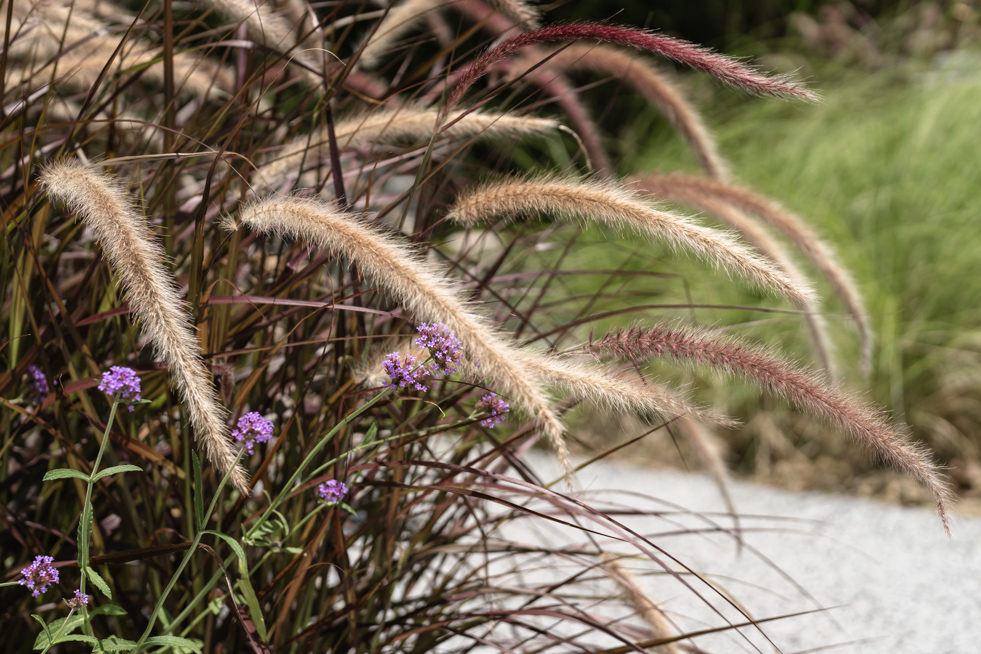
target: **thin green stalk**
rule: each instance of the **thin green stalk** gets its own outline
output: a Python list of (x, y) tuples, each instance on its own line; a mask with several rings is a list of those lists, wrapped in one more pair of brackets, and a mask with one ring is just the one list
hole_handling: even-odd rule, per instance
[[(133, 650), (139, 652), (150, 634), (157, 619), (169, 594), (176, 584), (182, 572), (197, 549), (205, 530), (198, 530), (176, 571), (156, 603), (147, 626)], [(211, 503), (205, 515), (209, 516), (213, 514), (225, 485), (245, 452), (243, 447), (232, 465), (226, 473), (215, 492)], [(165, 631), (169, 631), (176, 624), (176, 620), (166, 626)]]
[[(79, 590), (84, 596), (86, 588), (87, 571), (90, 560), (89, 542), (91, 534), (92, 513), (91, 498), (95, 478), (110, 439), (110, 434), (118, 406), (120, 402), (118, 398), (113, 402), (98, 454), (89, 477), (83, 507), (80, 529), (80, 537), (78, 543), (78, 561), (80, 572)], [(81, 611), (84, 619), (83, 628), (88, 636), (93, 636), (86, 608), (83, 604)]]

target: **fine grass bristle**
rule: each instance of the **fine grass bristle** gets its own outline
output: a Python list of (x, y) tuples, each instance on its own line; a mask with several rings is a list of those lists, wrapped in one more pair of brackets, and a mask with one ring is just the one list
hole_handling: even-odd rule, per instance
[[(368, 113), (342, 118), (335, 124), (335, 134), (340, 150), (371, 144), (426, 143), (432, 138), (439, 112), (436, 108), (409, 106), (381, 109)], [(438, 134), (440, 138), (516, 139), (557, 129), (560, 123), (552, 119), (520, 116), (478, 111), (455, 111)], [(324, 128), (312, 134), (294, 139), (258, 171), (261, 178), (271, 180), (290, 173), (297, 173), (304, 162), (315, 162), (329, 154), (328, 131)]]
[(304, 83), (313, 88), (322, 87), (323, 83), (321, 72), (324, 66), (322, 58), (319, 53), (297, 47), (297, 34), (289, 20), (276, 13), (270, 3), (259, 0), (208, 0), (208, 2), (220, 12), (235, 21), (244, 25), (250, 37), (260, 44), (287, 55), (289, 61), (299, 65), (295, 67)]
[(306, 241), (333, 254), (346, 257), (368, 277), (383, 285), (390, 293), (401, 301), (421, 320), (444, 323), (455, 331), (471, 361), (479, 362), (483, 374), (501, 385), (500, 392), (510, 397), (536, 424), (555, 446), (564, 468), (571, 469), (562, 436), (564, 427), (540, 388), (535, 375), (523, 361), (517, 350), (503, 341), (486, 319), (471, 310), (466, 301), (450, 285), (449, 281), (432, 266), (411, 253), (408, 246), (365, 222), (358, 216), (340, 211), (335, 206), (319, 200), (290, 197), (267, 199), (248, 205), (241, 212), (239, 219), (248, 228), (269, 234), (286, 235)]
[[(642, 588), (640, 583), (620, 562), (620, 557), (605, 553), (602, 556), (602, 566), (608, 573), (610, 577), (621, 590), (623, 600), (633, 607), (637, 614), (648, 627), (650, 638), (654, 640), (669, 640), (677, 636), (677, 630), (661, 609)], [(649, 651), (655, 654), (682, 654), (678, 643), (670, 642), (652, 647)]]
[(135, 208), (132, 198), (109, 176), (97, 174), (90, 168), (77, 162), (55, 163), (43, 170), (40, 179), (49, 197), (64, 203), (95, 232), (102, 246), (104, 255), (118, 276), (131, 309), (148, 335), (158, 356), (167, 364), (170, 374), (184, 401), (198, 441), (203, 445), (207, 457), (221, 477), (231, 470), (230, 481), (244, 496), (250, 493), (245, 471), (235, 464), (236, 454), (228, 435), (225, 410), (220, 405), (208, 371), (203, 363), (198, 343), (183, 307), (172, 277), (164, 267), (165, 254), (152, 237), (142, 216)]
[[(727, 164), (718, 151), (718, 147), (699, 114), (684, 96), (682, 92), (646, 59), (628, 51), (601, 44), (572, 43), (560, 49), (548, 53), (548, 59), (543, 61), (543, 69), (564, 71), (585, 70), (608, 75), (633, 87), (654, 106), (661, 110), (688, 143), (706, 174), (711, 177), (727, 181), (730, 175)], [(524, 62), (529, 63), (532, 59), (525, 57)]]
[(759, 217), (769, 225), (785, 235), (813, 262), (828, 281), (853, 318), (857, 326), (860, 340), (860, 363), (864, 376), (868, 377), (871, 367), (873, 342), (872, 331), (864, 301), (856, 283), (851, 274), (839, 261), (832, 247), (822, 239), (799, 217), (787, 211), (774, 202), (744, 188), (709, 179), (674, 174), (663, 176), (645, 176), (637, 180), (642, 188), (656, 195), (684, 194), (687, 203), (697, 207), (706, 202), (722, 202)]
[(741, 343), (735, 339), (715, 337), (690, 328), (656, 326), (614, 331), (587, 346), (592, 353), (606, 353), (635, 360), (669, 356), (675, 362), (694, 367), (706, 367), (714, 371), (745, 379), (790, 402), (800, 409), (817, 416), (848, 434), (867, 447), (879, 458), (924, 484), (933, 494), (937, 510), (946, 532), (950, 536), (950, 521), (948, 511), (951, 495), (938, 466), (933, 463), (925, 449), (910, 439), (903, 426), (894, 424), (878, 408), (863, 403), (825, 382), (820, 375), (783, 361), (760, 348)]
[[(686, 186), (666, 184), (646, 186), (643, 179), (640, 184), (642, 189), (654, 189), (658, 198), (686, 205), (705, 211), (725, 225), (735, 230), (769, 260), (790, 277), (809, 285), (809, 280), (799, 269), (785, 249), (763, 226), (730, 204), (707, 195), (700, 194)], [(810, 335), (815, 356), (821, 367), (827, 371), (830, 379), (835, 380), (840, 376), (834, 359), (832, 342), (828, 335), (826, 323), (816, 302), (812, 300), (796, 305), (802, 310)]]
[(688, 218), (659, 210), (642, 201), (637, 195), (618, 185), (590, 180), (541, 178), (537, 179), (512, 179), (480, 186), (459, 198), (446, 218), (465, 225), (491, 222), (497, 219), (510, 219), (522, 214), (546, 218), (557, 217), (600, 221), (617, 228), (627, 228), (651, 238), (665, 240), (674, 248), (691, 250), (705, 260), (718, 264), (731, 274), (736, 274), (768, 290), (778, 292), (795, 303), (804, 304), (814, 301), (813, 292), (803, 283), (790, 277), (756, 255), (729, 234), (697, 224)]
[(392, 7), (363, 44), (357, 62), (363, 68), (375, 68), (388, 53), (398, 39), (416, 26), (426, 13), (448, 4), (448, 0), (404, 0), (399, 4)]
[(645, 379), (627, 376), (609, 366), (600, 366), (590, 363), (534, 354), (521, 350), (519, 354), (528, 367), (535, 371), (545, 384), (561, 389), (564, 395), (570, 395), (576, 399), (598, 405), (608, 411), (617, 413), (630, 412), (649, 419), (658, 417), (669, 420), (682, 416), (687, 416), (729, 427), (734, 426), (732, 420), (711, 414), (688, 401), (678, 392)]

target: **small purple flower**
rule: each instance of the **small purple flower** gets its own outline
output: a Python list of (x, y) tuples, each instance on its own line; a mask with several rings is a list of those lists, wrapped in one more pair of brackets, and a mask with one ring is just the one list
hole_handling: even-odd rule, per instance
[(133, 403), (141, 401), (141, 381), (133, 369), (126, 367), (112, 366), (108, 372), (104, 372), (98, 389), (119, 400), (129, 401), (129, 412), (134, 410)]
[(25, 577), (17, 582), (22, 585), (32, 590), (32, 594), (35, 598), (42, 593), (47, 591), (49, 585), (58, 583), (59, 579), (59, 572), (52, 564), (54, 560), (52, 556), (37, 556), (33, 563), (21, 570), (21, 574)]
[(347, 486), (342, 482), (331, 479), (326, 482), (319, 485), (318, 490), (321, 499), (329, 505), (334, 505), (340, 502), (345, 497), (348, 492)]
[(403, 388), (410, 386), (421, 391), (427, 391), (428, 387), (419, 381), (419, 378), (430, 373), (424, 366), (419, 368), (416, 357), (407, 353), (401, 361), (398, 352), (388, 354), (382, 365), (390, 377), (390, 381), (386, 386), (392, 389)]
[(239, 442), (244, 442), (246, 448), (249, 454), (254, 454), (254, 443), (266, 443), (271, 439), (274, 428), (273, 423), (266, 419), (256, 412), (249, 412), (239, 419), (236, 429), (232, 431), (232, 436)]
[(84, 606), (88, 605), (91, 598), (88, 595), (84, 594), (79, 590), (74, 590), (74, 596), (67, 601), (71, 609), (77, 610)]
[(481, 421), (481, 425), (491, 429), (505, 420), (504, 415), (510, 411), (509, 404), (501, 398), (495, 393), (491, 392), (484, 396), (477, 403), (475, 408), (479, 411), (490, 411), (490, 416)]
[(30, 365), (27, 370), (33, 379), (33, 385), (35, 392), (34, 402), (39, 402), (50, 392), (47, 378), (40, 368), (34, 365)]
[(428, 348), (435, 363), (436, 369), (444, 374), (450, 374), (457, 371), (457, 364), (463, 359), (462, 345), (453, 330), (443, 323), (436, 323), (429, 325), (422, 323), (417, 328), (419, 335), (415, 340), (416, 346)]

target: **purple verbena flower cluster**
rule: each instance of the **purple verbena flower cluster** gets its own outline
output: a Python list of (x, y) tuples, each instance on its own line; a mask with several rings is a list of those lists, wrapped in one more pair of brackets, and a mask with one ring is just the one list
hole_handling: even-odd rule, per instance
[(67, 601), (71, 609), (77, 610), (84, 606), (88, 605), (91, 598), (88, 595), (84, 594), (79, 590), (74, 590), (74, 596)]
[(274, 428), (273, 423), (266, 419), (256, 412), (249, 412), (239, 419), (236, 429), (231, 432), (236, 441), (243, 442), (249, 454), (254, 454), (254, 447), (255, 443), (263, 443), (267, 442), (271, 439)]
[(481, 421), (481, 425), (491, 429), (505, 420), (504, 415), (510, 411), (509, 404), (495, 393), (491, 392), (484, 396), (477, 402), (476, 407), (477, 411), (486, 411), (491, 412), (489, 416)]
[(321, 499), (329, 505), (334, 505), (342, 501), (348, 492), (347, 486), (342, 482), (331, 479), (326, 482), (319, 485), (318, 490)]
[(130, 402), (129, 411), (135, 410), (133, 404), (141, 400), (141, 381), (133, 369), (126, 367), (112, 366), (109, 371), (103, 373), (98, 389), (119, 400), (124, 400)]
[(49, 585), (58, 583), (59, 579), (59, 571), (52, 564), (54, 560), (52, 556), (37, 556), (33, 563), (21, 570), (21, 574), (25, 577), (17, 582), (22, 585), (32, 590), (32, 595), (36, 597), (47, 591)]
[(418, 379), (431, 373), (426, 367), (418, 365), (417, 358), (410, 354), (406, 354), (401, 360), (398, 352), (391, 352), (386, 358), (382, 365), (391, 379), (387, 386), (392, 389), (404, 388), (410, 386), (417, 390), (425, 391), (429, 388)]
[(30, 365), (27, 370), (31, 376), (35, 394), (34, 400), (38, 402), (50, 392), (47, 378), (40, 368), (34, 365)]
[(435, 323), (431, 325), (422, 322), (417, 328), (419, 335), (415, 340), (415, 344), (420, 347), (424, 347), (428, 349), (433, 360), (436, 370), (446, 375), (456, 372), (458, 363), (463, 359), (462, 345), (453, 330), (443, 323)]

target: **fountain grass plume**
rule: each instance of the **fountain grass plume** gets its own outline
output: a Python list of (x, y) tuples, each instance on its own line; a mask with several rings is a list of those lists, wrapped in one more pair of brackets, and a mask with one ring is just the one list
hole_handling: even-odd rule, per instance
[(730, 428), (736, 424), (730, 419), (715, 415), (693, 404), (676, 391), (639, 377), (629, 377), (612, 366), (604, 366), (520, 350), (519, 355), (525, 364), (541, 378), (544, 384), (560, 389), (577, 400), (596, 404), (609, 411), (618, 413), (629, 412), (648, 419), (656, 417), (668, 420), (683, 416), (711, 422)]
[(419, 319), (443, 323), (456, 332), (470, 360), (480, 363), (482, 373), (499, 385), (500, 391), (528, 415), (552, 443), (564, 468), (571, 471), (567, 449), (563, 440), (564, 427), (540, 387), (535, 375), (524, 362), (518, 350), (506, 343), (486, 319), (475, 312), (436, 268), (413, 254), (407, 245), (354, 215), (341, 211), (334, 205), (315, 199), (288, 197), (261, 200), (244, 207), (238, 219), (249, 228), (265, 233), (302, 239), (332, 254), (347, 257), (363, 274), (381, 284)]
[(950, 536), (950, 521), (948, 507), (952, 497), (938, 467), (924, 448), (910, 439), (904, 426), (893, 424), (880, 409), (861, 402), (825, 381), (821, 375), (781, 360), (760, 347), (745, 344), (731, 337), (716, 337), (691, 328), (656, 326), (615, 330), (586, 346), (587, 351), (596, 354), (606, 353), (636, 361), (655, 357), (668, 358), (690, 367), (704, 367), (752, 382), (773, 394), (789, 401), (801, 410), (819, 417), (848, 434), (867, 447), (879, 458), (924, 484), (932, 493), (946, 533)]
[[(697, 208), (707, 212), (720, 222), (735, 230), (762, 254), (793, 279), (809, 285), (809, 280), (800, 270), (782, 245), (761, 224), (730, 204), (710, 196), (700, 194), (683, 185), (676, 186), (668, 184), (656, 186), (645, 186), (642, 181), (641, 188), (654, 189), (659, 198)], [(827, 331), (827, 325), (815, 300), (796, 304), (802, 310), (808, 329), (816, 359), (832, 380), (838, 379), (838, 369), (834, 359), (833, 345)]]
[[(703, 170), (710, 177), (725, 180), (730, 176), (727, 164), (718, 151), (718, 147), (701, 117), (679, 89), (654, 67), (648, 59), (631, 52), (604, 44), (573, 43), (549, 53), (549, 59), (543, 63), (543, 68), (562, 71), (583, 70), (598, 72), (610, 76), (630, 85), (654, 106), (661, 110), (690, 146)], [(526, 57), (522, 62), (531, 64), (530, 57)]]
[[(439, 112), (436, 108), (410, 105), (396, 108), (384, 108), (339, 119), (335, 125), (335, 134), (341, 149), (372, 144), (386, 144), (406, 142), (425, 143), (432, 138)], [(480, 111), (454, 112), (446, 126), (439, 132), (439, 136), (447, 138), (516, 139), (557, 129), (560, 125), (555, 119), (518, 116)], [(326, 127), (314, 133), (293, 139), (272, 159), (259, 168), (261, 178), (272, 179), (291, 172), (298, 173), (302, 163), (316, 161), (329, 155), (329, 141)]]
[(638, 178), (639, 187), (656, 195), (671, 195), (684, 194), (689, 199), (684, 201), (693, 206), (702, 205), (711, 212), (705, 202), (722, 202), (759, 217), (770, 226), (787, 236), (817, 267), (830, 284), (853, 318), (858, 329), (861, 355), (860, 364), (865, 378), (869, 376), (871, 368), (873, 341), (872, 331), (864, 301), (856, 283), (847, 268), (840, 263), (832, 247), (822, 239), (799, 217), (781, 207), (776, 203), (747, 189), (715, 180), (676, 174), (662, 176), (652, 175)]
[(796, 303), (813, 302), (813, 291), (804, 284), (792, 278), (752, 252), (730, 234), (700, 225), (688, 218), (656, 209), (625, 188), (614, 183), (577, 179), (545, 178), (533, 179), (513, 178), (480, 186), (459, 197), (446, 218), (470, 226), (503, 218), (509, 219), (521, 214), (533, 216), (575, 218), (581, 220), (597, 220), (618, 228), (626, 227), (650, 238), (665, 240), (674, 248), (691, 250), (704, 259), (722, 266), (728, 273), (738, 275), (768, 290), (777, 292)]
[(434, 10), (447, 3), (447, 0), (405, 0), (400, 4), (392, 7), (363, 44), (357, 62), (362, 68), (373, 68), (377, 66), (393, 44), (403, 35), (415, 27), (426, 13)]
[(231, 481), (244, 496), (250, 493), (245, 471), (235, 465), (236, 453), (230, 440), (226, 424), (226, 413), (219, 403), (209, 373), (202, 360), (198, 343), (183, 307), (172, 277), (164, 267), (164, 252), (152, 237), (144, 219), (136, 209), (132, 199), (109, 175), (101, 175), (77, 162), (54, 163), (42, 171), (40, 179), (49, 197), (64, 203), (82, 219), (96, 234), (106, 258), (117, 275), (131, 309), (147, 334), (158, 356), (167, 364), (171, 377), (184, 401), (198, 441), (203, 445), (206, 456), (221, 477), (231, 470)]
[(483, 76), (492, 65), (515, 54), (527, 46), (573, 40), (592, 40), (631, 47), (653, 53), (710, 74), (726, 84), (753, 94), (783, 97), (795, 97), (815, 102), (817, 95), (785, 76), (766, 76), (750, 66), (697, 45), (644, 30), (615, 25), (582, 23), (549, 26), (513, 37), (495, 46), (473, 61), (462, 74), (448, 100), (445, 109), (446, 113), (455, 106), (479, 78)]
[(534, 6), (522, 0), (488, 0), (488, 5), (510, 21), (516, 26), (523, 30), (533, 30), (539, 28), (540, 17), (538, 12)]

